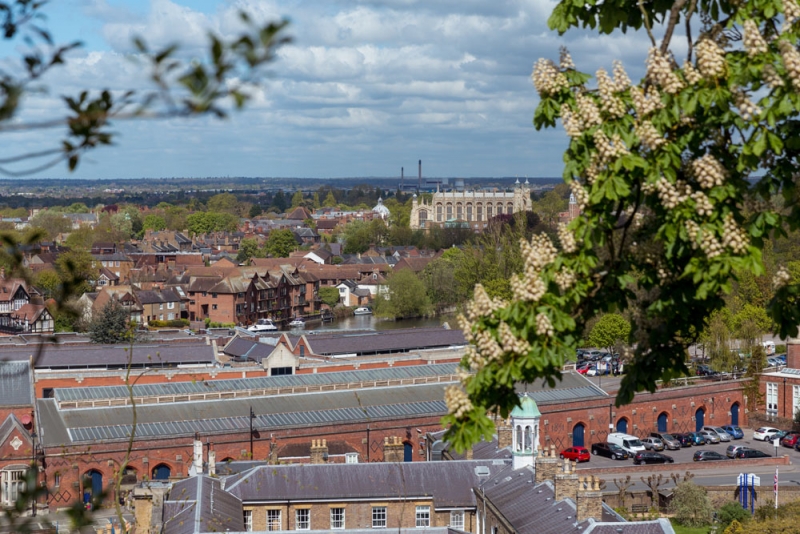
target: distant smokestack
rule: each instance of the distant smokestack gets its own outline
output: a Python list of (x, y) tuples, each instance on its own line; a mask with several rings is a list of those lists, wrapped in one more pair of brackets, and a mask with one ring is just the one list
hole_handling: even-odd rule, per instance
[(401, 190), (403, 189), (404, 179), (404, 167), (401, 167)]
[(418, 167), (418, 190), (421, 190), (422, 170), (422, 164), (421, 160), (419, 160)]

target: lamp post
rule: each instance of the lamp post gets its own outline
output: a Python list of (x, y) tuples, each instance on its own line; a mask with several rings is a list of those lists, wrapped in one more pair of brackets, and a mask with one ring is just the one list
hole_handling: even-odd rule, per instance
[(787, 399), (786, 394), (786, 389), (787, 379), (785, 376), (783, 379), (783, 415), (785, 419), (786, 417), (786, 403)]
[(610, 402), (609, 405), (609, 434), (614, 432), (613, 431), (614, 427), (613, 422), (613, 413), (612, 409), (614, 404)]
[(31, 468), (33, 472), (33, 481), (34, 487), (30, 489), (32, 496), (31, 511), (33, 516), (37, 516), (36, 499), (36, 487), (38, 480), (38, 468), (36, 458), (36, 444), (35, 442), (37, 435), (35, 431), (32, 431), (30, 435), (32, 440), (32, 457)]
[(253, 438), (253, 420), (256, 418), (251, 405), (249, 415), (249, 420), (250, 428), (249, 426), (250, 436), (250, 459), (252, 460), (254, 459)]

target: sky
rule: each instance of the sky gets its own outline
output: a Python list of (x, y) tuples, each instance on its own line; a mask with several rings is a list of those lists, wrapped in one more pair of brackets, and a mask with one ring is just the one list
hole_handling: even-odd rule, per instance
[[(567, 138), (561, 127), (537, 132), (531, 123), (538, 99), (530, 80), (532, 66), (540, 56), (557, 60), (560, 45), (568, 46), (579, 69), (593, 73), (599, 66), (611, 71), (613, 59), (623, 60), (634, 80), (643, 68), (648, 43), (639, 35), (601, 36), (577, 29), (560, 36), (545, 24), (555, 2), (548, 0), (79, 0), (53, 0), (45, 9), (45, 24), (59, 44), (79, 40), (84, 46), (68, 55), (67, 65), (48, 74), (40, 84), (45, 90), (26, 96), (18, 124), (64, 115), (63, 95), (77, 95), (82, 90), (149, 91), (146, 69), (137, 61), (132, 39), (140, 35), (155, 49), (177, 42), (185, 59), (201, 55), (209, 31), (228, 37), (238, 34), (238, 11), (245, 10), (260, 22), (288, 17), (293, 44), (283, 47), (269, 69), (271, 75), (246, 110), (222, 121), (213, 117), (115, 122), (116, 146), (89, 152), (72, 174), (64, 164), (32, 176), (37, 177), (101, 179), (191, 177), (399, 177), (402, 166), (406, 176), (417, 177), (417, 160), (423, 160), (423, 175), (455, 177), (560, 177)], [(1, 133), (0, 157), (57, 146), (63, 132), (51, 129)], [(0, 69), (18, 70), (22, 41), (0, 43)]]

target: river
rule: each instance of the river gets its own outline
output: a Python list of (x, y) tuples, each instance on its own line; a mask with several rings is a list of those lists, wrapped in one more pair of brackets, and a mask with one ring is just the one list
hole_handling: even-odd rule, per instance
[(360, 330), (383, 330), (417, 328), (441, 327), (443, 323), (447, 322), (451, 328), (457, 328), (455, 315), (448, 314), (430, 318), (424, 318), (397, 320), (381, 319), (371, 315), (351, 316), (335, 320), (328, 323), (320, 323), (316, 322), (299, 329), (292, 329), (292, 332), (298, 332), (303, 331), (308, 332), (313, 331), (318, 332), (343, 330), (347, 331)]

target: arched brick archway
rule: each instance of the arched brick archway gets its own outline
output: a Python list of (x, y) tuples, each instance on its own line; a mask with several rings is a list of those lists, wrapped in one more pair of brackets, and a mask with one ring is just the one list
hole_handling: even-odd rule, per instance
[(668, 429), (669, 415), (667, 412), (662, 412), (657, 416), (656, 427), (658, 432), (667, 432)]
[(170, 466), (164, 463), (161, 463), (153, 467), (151, 474), (152, 474), (152, 480), (168, 480), (172, 473), (172, 470)]
[(695, 415), (695, 431), (698, 432), (702, 429), (705, 424), (705, 417), (706, 411), (704, 406), (696, 408)]
[(572, 434), (572, 446), (585, 446), (586, 424), (579, 422), (573, 427)]
[(616, 427), (615, 425), (616, 432), (624, 433), (628, 433), (630, 425), (629, 421), (627, 417), (622, 417), (617, 420)]
[(739, 426), (740, 405), (738, 402), (734, 402), (731, 407), (730, 411), (731, 415), (730, 424), (734, 426)]

